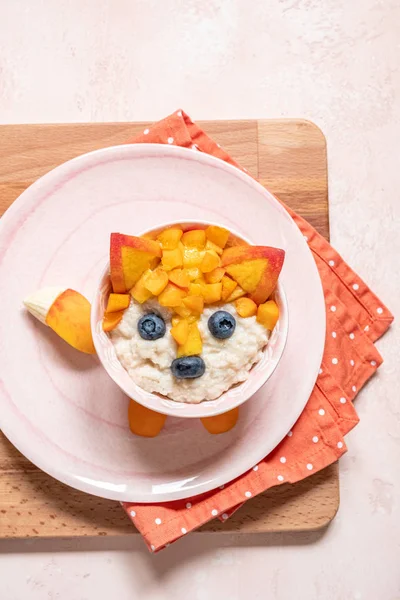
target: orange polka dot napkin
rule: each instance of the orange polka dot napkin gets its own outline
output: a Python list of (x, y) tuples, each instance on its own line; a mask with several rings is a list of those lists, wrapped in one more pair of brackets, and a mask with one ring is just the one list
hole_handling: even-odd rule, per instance
[[(330, 465), (346, 452), (344, 437), (359, 421), (352, 401), (368, 379), (383, 362), (373, 343), (390, 327), (393, 317), (385, 306), (322, 236), (301, 217), (285, 206), (306, 239), (316, 262), (324, 289), (327, 317), (327, 331), (324, 355), (316, 385), (303, 412), (293, 428), (275, 450), (242, 476), (220, 488), (203, 495), (167, 503), (147, 504), (123, 503), (124, 509), (142, 535), (149, 549), (155, 553), (216, 516), (224, 521), (244, 502), (271, 487), (287, 482), (294, 483)], [(211, 154), (239, 168), (238, 164), (196, 124), (181, 109), (149, 128), (130, 142), (146, 142), (172, 144)]]

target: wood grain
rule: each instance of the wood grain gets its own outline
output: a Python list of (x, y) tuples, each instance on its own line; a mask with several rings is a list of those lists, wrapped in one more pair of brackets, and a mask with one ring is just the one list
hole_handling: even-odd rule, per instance
[[(329, 237), (326, 151), (325, 137), (313, 123), (302, 120), (249, 121), (206, 121), (201, 123), (204, 129), (243, 166), (274, 194), (310, 221), (324, 236)], [(136, 531), (118, 503), (87, 495), (58, 482), (39, 470), (25, 458), (0, 433), (0, 537), (51, 537), (130, 534)], [(35, 180), (56, 166), (80, 154), (107, 146), (122, 144), (146, 127), (146, 123), (94, 123), (88, 124), (38, 125), (0, 125), (0, 215)], [(338, 468), (336, 464), (295, 485), (284, 485), (271, 489), (248, 502), (225, 523), (213, 521), (202, 527), (199, 531), (238, 532), (254, 533), (261, 532), (311, 530), (325, 526), (336, 514), (339, 502)]]

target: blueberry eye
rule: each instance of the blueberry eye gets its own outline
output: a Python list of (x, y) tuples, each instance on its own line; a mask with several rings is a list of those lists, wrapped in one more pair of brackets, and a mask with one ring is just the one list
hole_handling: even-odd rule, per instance
[(166, 329), (165, 323), (162, 317), (154, 313), (149, 313), (140, 318), (138, 322), (138, 331), (141, 337), (146, 340), (156, 340), (163, 337), (165, 335)]
[(229, 312), (220, 310), (216, 312), (209, 318), (208, 323), (208, 327), (211, 333), (215, 338), (220, 339), (225, 339), (230, 338), (233, 334), (235, 330), (236, 324), (236, 320)]

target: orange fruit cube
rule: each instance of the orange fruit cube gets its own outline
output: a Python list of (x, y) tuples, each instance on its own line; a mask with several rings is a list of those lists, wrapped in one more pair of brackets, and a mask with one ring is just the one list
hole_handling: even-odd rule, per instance
[(257, 306), (254, 301), (248, 298), (243, 297), (238, 299), (237, 299), (235, 304), (236, 310), (239, 316), (245, 318), (257, 315)]
[(178, 347), (178, 357), (185, 356), (200, 355), (202, 351), (202, 342), (200, 334), (198, 327), (197, 322), (189, 324), (188, 333), (188, 337), (185, 343)]
[(208, 240), (209, 240), (218, 246), (224, 248), (229, 238), (230, 232), (226, 229), (221, 227), (215, 226), (209, 226), (206, 230), (206, 236)]
[(163, 291), (158, 297), (158, 301), (161, 306), (173, 308), (178, 307), (182, 305), (182, 299), (186, 294), (185, 292), (170, 282), (169, 282)]
[(196, 229), (185, 232), (182, 237), (182, 243), (188, 247), (192, 247), (196, 248), (200, 250), (204, 249), (206, 241), (206, 235), (205, 230)]
[(200, 269), (203, 273), (207, 273), (212, 271), (218, 267), (220, 266), (220, 259), (219, 257), (215, 252), (211, 251), (206, 251), (204, 256), (200, 265)]
[(236, 300), (241, 297), (246, 295), (246, 291), (242, 289), (239, 285), (237, 285), (231, 294), (227, 299), (226, 302), (232, 302)]
[(222, 282), (212, 284), (205, 284), (202, 288), (202, 295), (204, 299), (205, 304), (211, 304), (217, 302), (221, 300), (222, 288)]
[(189, 296), (201, 296), (202, 294), (202, 284), (198, 283), (190, 283), (189, 288)]
[(190, 283), (190, 280), (186, 269), (177, 268), (169, 272), (168, 276), (170, 281), (179, 287), (184, 288), (188, 288)]
[(183, 303), (185, 307), (189, 309), (190, 311), (201, 314), (203, 312), (204, 306), (204, 299), (202, 296), (198, 295), (192, 295), (194, 296), (189, 296), (183, 299)]
[(190, 281), (193, 281), (197, 279), (202, 275), (200, 269), (197, 267), (190, 267), (192, 268), (187, 268), (185, 269)]
[(124, 312), (122, 309), (121, 311), (109, 313), (110, 314), (106, 313), (103, 318), (103, 324), (102, 322), (103, 331), (108, 332), (112, 331), (119, 323), (121, 320), (123, 316)]
[(169, 228), (161, 232), (157, 237), (160, 243), (163, 250), (172, 250), (176, 249), (181, 238), (183, 234), (182, 229), (178, 228)]
[(150, 299), (153, 295), (145, 286), (145, 282), (151, 271), (147, 270), (141, 277), (131, 290), (130, 293), (135, 300), (141, 304), (145, 302)]
[(223, 249), (209, 240), (207, 240), (206, 243), (205, 249), (207, 250), (211, 250), (217, 253), (218, 255), (222, 255), (223, 253)]
[(222, 292), (221, 297), (223, 301), (226, 301), (233, 291), (237, 286), (237, 282), (233, 281), (230, 277), (224, 275), (221, 280), (222, 284)]
[(189, 329), (189, 323), (187, 319), (180, 319), (178, 323), (171, 328), (170, 332), (172, 336), (178, 345), (184, 345), (188, 339)]
[(225, 269), (221, 267), (218, 267), (213, 270), (209, 272), (204, 275), (206, 283), (217, 283), (221, 281), (225, 273)]
[(172, 250), (163, 250), (162, 257), (162, 264), (165, 270), (169, 271), (179, 267), (183, 267), (183, 257), (181, 249), (178, 244), (178, 247)]
[(144, 283), (145, 288), (150, 291), (153, 295), (158, 296), (165, 288), (168, 283), (168, 275), (163, 269), (159, 268), (149, 273)]
[(192, 268), (199, 267), (201, 264), (205, 253), (204, 250), (200, 250), (195, 247), (189, 247), (183, 246), (183, 263), (184, 267), (191, 269)]
[(130, 303), (130, 298), (129, 294), (121, 294), (111, 293), (108, 299), (107, 307), (105, 312), (108, 313), (116, 312), (127, 309)]
[(272, 331), (274, 328), (279, 318), (279, 308), (276, 303), (272, 299), (263, 304), (259, 305), (257, 313), (257, 321), (263, 325), (269, 330)]

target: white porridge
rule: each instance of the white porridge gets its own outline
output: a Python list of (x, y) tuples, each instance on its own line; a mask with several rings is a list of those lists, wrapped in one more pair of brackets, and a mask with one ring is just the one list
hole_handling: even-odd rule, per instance
[[(269, 339), (270, 332), (253, 317), (243, 318), (238, 315), (233, 304), (215, 305), (205, 308), (198, 323), (203, 345), (201, 356), (205, 364), (205, 372), (201, 377), (194, 379), (176, 379), (171, 372), (171, 364), (177, 356), (177, 345), (170, 333), (172, 312), (168, 309), (161, 307), (156, 300), (146, 302), (142, 305), (132, 300), (121, 321), (110, 334), (118, 358), (134, 382), (146, 391), (158, 393), (178, 402), (197, 403), (218, 398), (221, 394), (237, 383), (243, 382), (248, 378), (251, 367), (261, 359), (262, 351)], [(232, 337), (223, 340), (214, 338), (208, 327), (208, 318), (218, 310), (224, 310), (232, 314), (236, 320), (236, 328)], [(158, 313), (165, 320), (166, 332), (162, 338), (150, 341), (142, 339), (138, 331), (137, 324), (142, 316), (152, 312)]]

